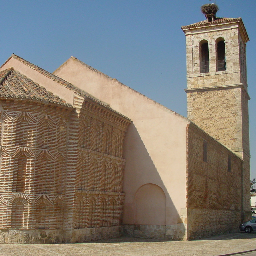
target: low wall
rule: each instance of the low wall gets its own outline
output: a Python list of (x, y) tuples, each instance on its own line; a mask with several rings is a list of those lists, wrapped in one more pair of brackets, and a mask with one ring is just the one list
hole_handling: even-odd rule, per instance
[(39, 230), (0, 230), (0, 244), (15, 244), (17, 243), (22, 244), (51, 243), (49, 244), (56, 243), (73, 243), (86, 242), (107, 239), (120, 237), (121, 233), (121, 226), (116, 226), (112, 227), (103, 227), (93, 228), (75, 229), (69, 232), (65, 232), (62, 230), (45, 230), (47, 229)]
[(60, 243), (65, 241), (64, 235), (63, 231), (59, 230), (6, 230), (2, 229), (0, 232), (0, 243), (2, 244), (6, 243), (7, 244), (14, 244), (18, 243), (23, 244), (44, 243)]

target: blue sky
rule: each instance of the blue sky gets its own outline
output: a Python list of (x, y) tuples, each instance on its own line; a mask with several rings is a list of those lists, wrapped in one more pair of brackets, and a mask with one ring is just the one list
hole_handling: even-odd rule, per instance
[[(52, 0), (15, 0), (1, 2), (1, 14), (0, 63), (4, 63), (9, 56), (13, 53), (51, 72), (56, 69), (72, 55), (89, 65), (112, 77), (182, 115), (186, 117), (186, 94), (184, 90), (186, 86), (186, 66), (185, 37), (180, 27), (203, 20), (204, 16), (200, 11), (201, 5), (213, 2), (208, 0), (182, 0), (176, 1), (164, 0)], [(255, 47), (256, 37), (255, 27), (256, 23), (256, 0), (215, 0), (220, 9), (217, 16), (234, 18), (242, 17), (250, 38), (247, 47), (248, 82), (251, 99), (249, 104), (250, 112), (251, 164), (252, 178), (256, 178), (256, 90), (255, 84), (256, 78), (256, 51)]]

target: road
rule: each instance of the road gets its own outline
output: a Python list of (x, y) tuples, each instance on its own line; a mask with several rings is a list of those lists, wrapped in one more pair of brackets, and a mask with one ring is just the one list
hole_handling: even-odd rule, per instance
[(11, 255), (15, 256), (19, 255), (24, 256), (72, 256), (89, 255), (110, 256), (114, 255), (117, 256), (121, 255), (134, 256), (156, 256), (161, 255), (190, 256), (194, 255), (199, 256), (204, 255), (237, 255), (256, 256), (256, 233), (247, 234), (245, 233), (232, 233), (201, 240), (187, 241), (155, 241), (147, 239), (122, 238), (96, 242), (73, 244), (4, 244), (0, 245), (0, 255), (8, 256)]

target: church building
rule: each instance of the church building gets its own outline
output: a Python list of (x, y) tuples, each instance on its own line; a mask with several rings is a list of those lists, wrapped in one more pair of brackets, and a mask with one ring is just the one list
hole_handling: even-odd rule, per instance
[(182, 27), (186, 38), (188, 119), (178, 114), (103, 73), (72, 57), (51, 73), (14, 54), (0, 67), (0, 136), (1, 142), (0, 169), (0, 243), (49, 243), (82, 242), (117, 237), (121, 235), (148, 238), (162, 238), (172, 240), (189, 240), (237, 230), (240, 223), (250, 218), (250, 165), (248, 99), (246, 64), (246, 44), (249, 40), (242, 18), (216, 18), (215, 4), (210, 4), (210, 11), (205, 11), (206, 20)]

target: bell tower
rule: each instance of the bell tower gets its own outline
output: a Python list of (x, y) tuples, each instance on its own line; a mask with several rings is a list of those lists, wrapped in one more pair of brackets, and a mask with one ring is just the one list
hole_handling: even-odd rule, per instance
[(245, 27), (241, 18), (217, 18), (216, 13), (219, 7), (215, 4), (206, 4), (201, 7), (202, 12), (205, 14), (206, 20), (193, 24), (181, 27), (186, 37), (187, 80), (187, 113), (189, 119), (210, 135), (243, 159), (244, 163), (243, 170), (243, 194), (244, 200), (243, 205), (245, 213), (250, 211), (249, 195), (250, 169), (249, 128), (248, 103), (249, 97), (247, 89), (246, 44), (249, 40)]

